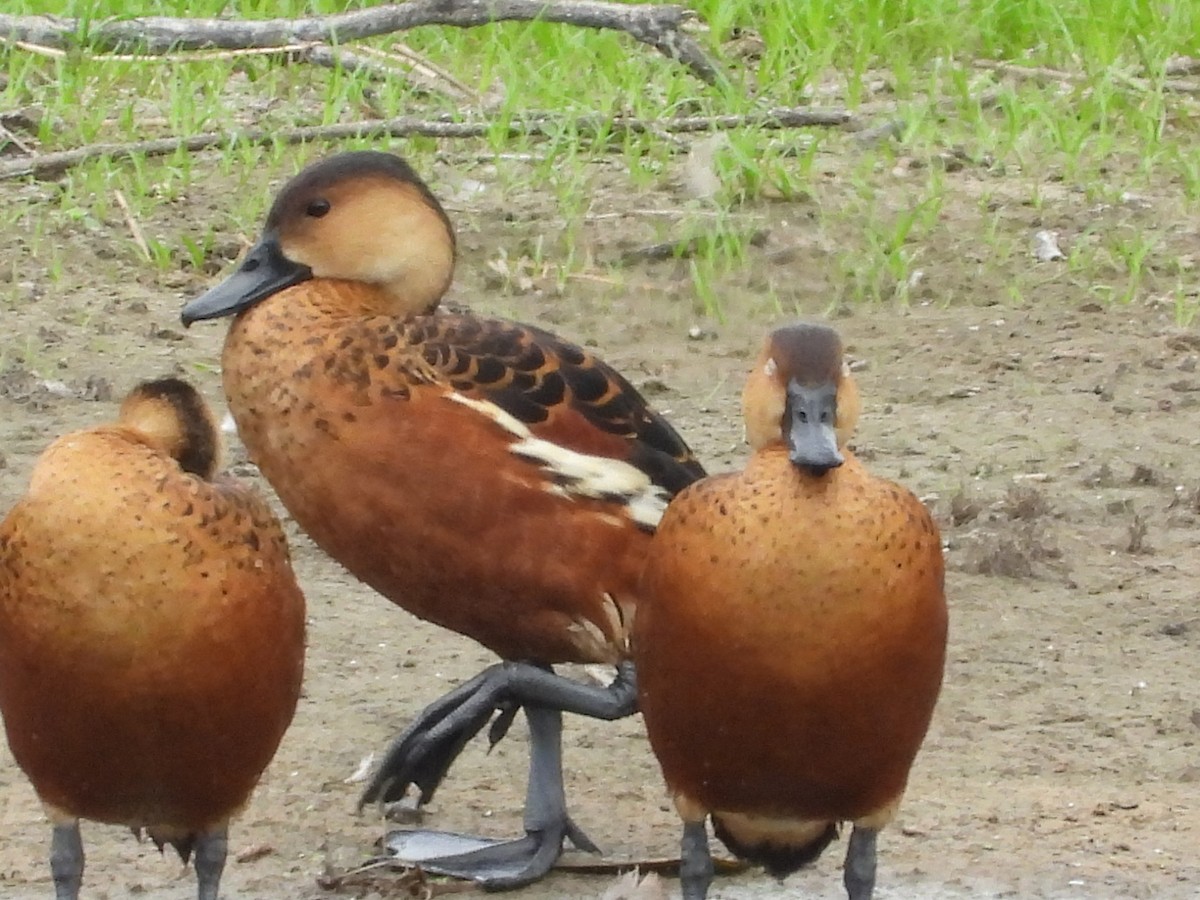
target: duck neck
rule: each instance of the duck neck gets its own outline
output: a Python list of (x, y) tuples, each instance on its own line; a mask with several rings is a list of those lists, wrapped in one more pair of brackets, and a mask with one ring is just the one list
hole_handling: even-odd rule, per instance
[(378, 316), (386, 316), (401, 319), (431, 313), (438, 305), (440, 294), (430, 295), (423, 291), (401, 290), (394, 286), (369, 284), (361, 282), (331, 279), (318, 279), (306, 283), (301, 304), (295, 302), (299, 295), (288, 295), (286, 304), (288, 316), (297, 315), (308, 320), (321, 319), (341, 322)]

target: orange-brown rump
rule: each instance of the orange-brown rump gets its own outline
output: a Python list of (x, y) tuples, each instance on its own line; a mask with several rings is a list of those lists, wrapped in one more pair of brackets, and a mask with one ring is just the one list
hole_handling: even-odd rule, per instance
[[(216, 466), (217, 435), (210, 414), (190, 388), (174, 387), (165, 399), (159, 382), (137, 389), (123, 407), (120, 422), (66, 435), (45, 451), (33, 473), (30, 489), (0, 526), (0, 703), (12, 752), (44, 802), (61, 814), (176, 833), (201, 831), (222, 824), (244, 804), (290, 723), (300, 690), (304, 647), (304, 601), (292, 573), (283, 532), (264, 501), (249, 489), (224, 476), (207, 477)], [(189, 401), (193, 403), (171, 429), (173, 404)], [(183, 471), (178, 459), (185, 459), (204, 476)]]

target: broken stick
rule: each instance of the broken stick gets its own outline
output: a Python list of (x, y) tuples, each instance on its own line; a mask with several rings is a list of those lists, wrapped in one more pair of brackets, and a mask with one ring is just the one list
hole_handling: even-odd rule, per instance
[[(0, 181), (29, 176), (49, 179), (74, 166), (100, 158), (121, 159), (137, 155), (162, 156), (182, 150), (193, 152), (214, 147), (230, 147), (240, 143), (267, 144), (278, 142), (287, 144), (366, 137), (403, 137), (417, 135), (444, 138), (482, 137), (494, 133), (495, 123), (425, 120), (404, 116), (395, 118), (286, 129), (252, 129), (236, 132), (208, 133), (178, 138), (167, 138), (120, 144), (100, 144), (0, 162)], [(570, 127), (583, 134), (609, 133), (623, 130), (641, 133), (660, 131), (670, 133), (714, 131), (748, 127), (771, 129), (814, 127), (854, 128), (860, 124), (851, 113), (843, 109), (798, 107), (777, 109), (755, 114), (681, 117), (652, 120), (627, 117), (584, 116), (571, 120)], [(564, 126), (561, 117), (545, 114), (512, 119), (506, 127), (509, 136), (558, 134)]]
[(289, 19), (258, 20), (145, 17), (84, 22), (64, 17), (0, 14), (0, 37), (64, 49), (84, 44), (98, 50), (155, 54), (184, 50), (264, 48), (315, 42), (339, 44), (425, 25), (438, 25), (467, 28), (503, 21), (541, 21), (587, 28), (621, 31), (688, 67), (699, 78), (711, 84), (721, 80), (720, 70), (684, 28), (698, 17), (695, 12), (675, 5), (633, 5), (592, 0), (410, 0), (404, 3), (383, 5), (334, 15)]

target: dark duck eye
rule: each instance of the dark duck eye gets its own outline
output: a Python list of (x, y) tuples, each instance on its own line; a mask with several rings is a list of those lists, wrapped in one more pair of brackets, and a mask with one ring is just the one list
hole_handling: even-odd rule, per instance
[(308, 216), (315, 218), (320, 218), (326, 215), (330, 210), (331, 206), (328, 200), (324, 199), (316, 199), (308, 203), (305, 211)]

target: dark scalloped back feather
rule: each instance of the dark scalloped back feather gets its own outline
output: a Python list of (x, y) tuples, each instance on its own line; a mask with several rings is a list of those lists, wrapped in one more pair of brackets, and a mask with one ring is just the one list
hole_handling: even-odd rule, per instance
[(411, 321), (407, 330), (410, 344), (419, 345), (426, 361), (441, 371), (456, 390), (494, 403), (528, 426), (535, 435), (581, 452), (622, 459), (644, 472), (672, 496), (706, 474), (683, 439), (662, 416), (650, 408), (638, 391), (614, 369), (582, 348), (537, 327), (471, 315), (442, 312)]

